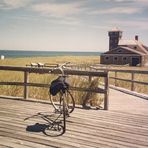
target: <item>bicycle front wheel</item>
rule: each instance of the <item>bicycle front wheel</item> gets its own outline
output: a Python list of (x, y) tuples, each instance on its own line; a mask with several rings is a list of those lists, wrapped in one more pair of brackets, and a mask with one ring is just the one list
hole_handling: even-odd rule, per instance
[(65, 101), (65, 107), (68, 112), (68, 113), (72, 113), (74, 110), (75, 106), (75, 102), (73, 97), (69, 90), (65, 90), (65, 93), (63, 94), (61, 94), (61, 92), (58, 93), (54, 96), (53, 97), (50, 93), (49, 96), (51, 103), (55, 109), (57, 111), (61, 111), (63, 103), (62, 105), (62, 103), (63, 99), (62, 101), (63, 97)]

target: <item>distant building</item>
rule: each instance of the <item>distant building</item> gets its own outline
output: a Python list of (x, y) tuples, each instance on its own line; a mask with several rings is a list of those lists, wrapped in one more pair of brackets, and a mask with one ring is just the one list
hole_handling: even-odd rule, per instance
[(106, 52), (101, 55), (101, 58), (100, 63), (103, 64), (108, 64), (121, 65), (138, 66), (148, 66), (148, 47), (147, 47), (140, 42), (137, 35), (136, 34), (135, 39), (131, 40), (125, 40), (121, 39), (122, 37), (122, 31), (118, 29), (114, 29), (108, 32), (109, 38), (109, 51)]

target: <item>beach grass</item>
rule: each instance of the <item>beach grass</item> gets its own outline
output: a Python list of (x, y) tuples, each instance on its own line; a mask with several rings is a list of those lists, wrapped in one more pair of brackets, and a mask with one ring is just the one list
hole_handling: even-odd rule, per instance
[[(139, 93), (148, 94), (148, 85), (140, 84), (136, 83), (132, 84), (134, 85), (134, 91)], [(121, 67), (117, 66), (119, 67), (113, 67), (110, 69), (126, 70), (134, 70), (138, 71), (141, 70), (148, 71), (148, 67), (132, 67), (122, 66), (124, 67), (120, 66)], [(116, 86), (121, 87), (126, 89), (131, 90), (132, 83), (130, 82), (123, 81), (119, 80), (116, 80)], [(146, 74), (141, 74), (135, 73), (134, 76), (134, 81), (144, 82), (148, 82), (148, 75)], [(117, 74), (117, 78), (129, 80), (133, 79), (132, 78), (132, 74), (130, 73), (118, 72)], [(109, 76), (111, 77), (115, 77), (115, 72), (109, 72)], [(115, 80), (111, 79), (110, 79), (109, 83), (113, 85), (115, 85)]]
[(54, 57), (32, 57), (28, 58), (30, 57), (22, 58), (8, 58), (4, 60), (0, 60), (0, 65), (4, 65), (21, 66), (26, 66), (27, 64), (34, 63), (59, 63), (70, 62), (74, 64), (89, 64), (100, 63), (100, 57), (98, 56), (56, 56)]
[[(24, 66), (28, 65), (32, 63), (60, 63), (69, 62), (73, 64), (95, 64), (99, 63), (99, 57), (97, 56), (62, 56), (58, 57), (43, 57), (23, 58), (14, 58), (10, 59), (0, 60), (0, 65), (15, 66)], [(0, 81), (15, 82), (23, 82), (23, 74), (22, 72), (2, 71), (0, 73)], [(52, 80), (59, 76), (55, 75), (43, 74), (44, 75), (39, 74), (35, 74), (31, 73), (30, 75), (29, 73), (29, 82), (32, 83), (37, 83), (50, 84)], [(5, 86), (1, 85), (0, 88), (0, 95), (12, 96), (16, 96), (23, 97), (23, 87), (17, 86)], [(30, 87), (29, 88), (29, 98), (33, 98), (37, 99), (48, 100), (49, 98), (49, 94), (48, 96), (49, 90), (48, 88)], [(69, 82), (73, 87), (83, 87), (87, 88), (89, 84), (89, 80), (88, 77), (80, 76), (71, 76), (67, 78)], [(85, 96), (87, 92), (73, 91), (72, 93), (75, 99), (77, 105), (78, 104), (82, 104), (84, 97)], [(103, 100), (101, 94), (99, 97), (99, 95), (93, 100), (97, 100), (96, 101), (99, 106), (101, 104)]]
[[(1, 60), (0, 61), (0, 65), (15, 66), (25, 66), (30, 64), (31, 63), (57, 63), (70, 62), (73, 64), (85, 64), (87, 65), (92, 64), (96, 64), (100, 63), (100, 58), (97, 56), (59, 56), (55, 57), (46, 57), (16, 58)], [(17, 82), (23, 82), (23, 76), (24, 76), (22, 72), (1, 71), (0, 72), (0, 81)], [(23, 87), (19, 86), (8, 86), (0, 85), (0, 95), (17, 96), (23, 96)], [(32, 98), (40, 99), (45, 100), (49, 99), (48, 90), (48, 88), (30, 87), (29, 88), (29, 97)], [(29, 82), (37, 83), (50, 84), (52, 80), (56, 78), (57, 76), (58, 75), (53, 75), (43, 74), (45, 75), (37, 74), (30, 74), (29, 77)], [(68, 80), (72, 86), (77, 87), (88, 87), (89, 85), (88, 77), (76, 76), (71, 76)], [(86, 95), (86, 92), (77, 91), (73, 91), (72, 93), (74, 97), (77, 104), (82, 104), (84, 96)], [(141, 85), (136, 83), (135, 87), (135, 91), (142, 93), (148, 94), (148, 86)], [(147, 70), (147, 68), (143, 67), (114, 67), (109, 66), (110, 68), (114, 69), (124, 69), (129, 70), (127, 69), (142, 70)], [(135, 80), (139, 81), (148, 82), (148, 76), (146, 75), (140, 74), (136, 74), (135, 76)], [(131, 87), (131, 83), (117, 80), (117, 86), (127, 88), (125, 89), (130, 89)], [(132, 79), (131, 78), (131, 74), (123, 73), (118, 73), (118, 78)], [(101, 95), (97, 97), (100, 105), (103, 100)], [(114, 84), (114, 80), (110, 80), (110, 84)], [(109, 74), (110, 76), (114, 76), (114, 74), (110, 72)], [(100, 78), (99, 81), (103, 81)], [(94, 101), (97, 102), (98, 102), (98, 101)]]

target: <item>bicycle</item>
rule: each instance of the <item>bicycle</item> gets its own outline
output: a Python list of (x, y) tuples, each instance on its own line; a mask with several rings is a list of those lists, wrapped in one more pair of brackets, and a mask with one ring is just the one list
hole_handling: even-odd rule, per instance
[(69, 62), (67, 63), (61, 64), (49, 71), (50, 73), (54, 73), (55, 70), (60, 70), (61, 74), (61, 76), (60, 76), (56, 79), (52, 81), (50, 87), (49, 92), (49, 96), (51, 103), (55, 110), (55, 113), (58, 113), (63, 114), (63, 119), (64, 127), (63, 134), (65, 133), (66, 129), (66, 117), (68, 117), (70, 113), (72, 113), (74, 110), (75, 106), (75, 102), (73, 97), (69, 90), (69, 83), (68, 83), (66, 78), (68, 77), (64, 74), (64, 71), (65, 67), (68, 63), (69, 64)]

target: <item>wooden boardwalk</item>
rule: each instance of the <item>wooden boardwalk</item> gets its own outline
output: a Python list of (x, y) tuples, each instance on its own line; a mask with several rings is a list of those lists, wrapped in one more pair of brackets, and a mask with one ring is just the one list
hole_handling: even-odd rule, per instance
[(48, 136), (43, 133), (41, 129), (37, 131), (28, 131), (26, 127), (35, 126), (37, 122), (40, 125), (44, 125), (46, 121), (40, 116), (36, 116), (39, 112), (43, 115), (51, 115), (53, 108), (48, 104), (38, 103), (32, 102), (7, 99), (0, 98), (0, 148), (29, 148), (49, 148), (56, 147), (70, 148), (74, 147), (81, 148), (148, 148), (148, 101), (140, 98), (131, 96), (114, 90), (110, 90), (110, 98), (109, 96), (110, 103), (108, 111), (102, 110), (91, 110), (75, 109), (74, 113), (67, 120), (67, 130), (65, 134), (61, 136), (55, 137)]

